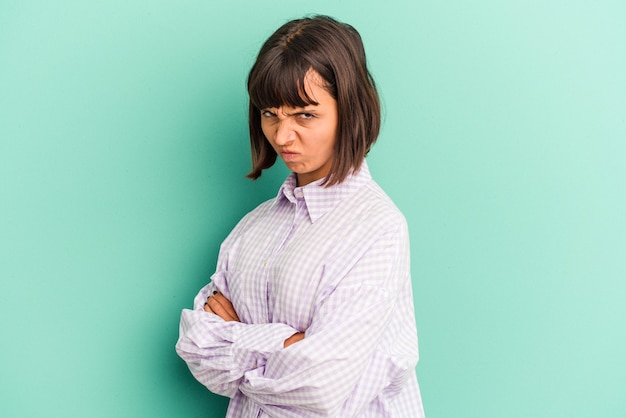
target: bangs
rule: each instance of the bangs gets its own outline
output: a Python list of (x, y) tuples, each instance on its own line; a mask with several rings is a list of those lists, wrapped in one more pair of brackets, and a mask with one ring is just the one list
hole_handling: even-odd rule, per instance
[(252, 169), (247, 178), (258, 179), (263, 171), (273, 166), (277, 159), (277, 154), (263, 131), (263, 116), (259, 110), (287, 107), (298, 108), (319, 104), (312, 95), (307, 95), (306, 88), (311, 81), (325, 89), (336, 102), (338, 123), (332, 163), (330, 172), (322, 184), (326, 187), (343, 182), (350, 173), (358, 171), (371, 146), (377, 139), (381, 122), (379, 97), (373, 80), (367, 68), (365, 53), (360, 35), (352, 26), (339, 22), (326, 15), (288, 21), (269, 37), (262, 46), (247, 78), (247, 87), (249, 99), (248, 116), (252, 162)]
[(307, 74), (313, 67), (299, 59), (281, 54), (277, 59), (270, 59), (258, 64), (251, 73), (248, 84), (248, 91), (251, 104), (259, 110), (269, 108), (278, 108), (282, 106), (293, 107), (304, 107), (308, 105), (317, 105), (318, 103), (308, 96), (304, 88), (304, 81)]

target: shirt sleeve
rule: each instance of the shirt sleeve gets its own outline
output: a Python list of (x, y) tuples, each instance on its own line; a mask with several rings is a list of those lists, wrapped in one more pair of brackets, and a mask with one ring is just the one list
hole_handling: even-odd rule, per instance
[[(228, 397), (233, 397), (238, 390), (244, 374), (264, 366), (269, 354), (283, 348), (286, 339), (299, 331), (289, 326), (281, 323), (258, 324), (249, 324), (224, 320), (217, 315), (203, 311), (204, 304), (209, 294), (218, 289), (228, 296), (228, 287), (224, 274), (228, 267), (228, 251), (220, 251), (216, 273), (211, 277), (211, 282), (201, 289), (194, 300), (194, 310), (186, 309), (182, 311), (176, 350), (179, 356), (184, 359), (195, 378), (213, 392)], [(255, 213), (253, 212), (244, 217), (228, 236), (222, 245), (222, 249), (228, 249)]]
[(284, 340), (298, 331), (285, 324), (246, 324), (238, 322), (225, 321), (215, 314), (205, 312), (201, 310), (190, 310), (186, 309), (182, 311), (180, 326), (180, 337), (176, 347), (177, 353), (187, 362), (188, 366), (194, 377), (212, 391), (221, 395), (230, 397), (234, 396), (245, 373), (264, 367), (268, 355), (283, 348)]
[[(177, 345), (177, 352), (188, 364), (195, 377), (212, 391), (230, 397), (234, 396), (238, 390), (261, 407), (269, 415), (275, 417), (333, 417), (347, 400), (365, 405), (384, 390), (399, 391), (413, 371), (417, 361), (417, 346), (416, 335), (396, 335), (398, 343), (404, 347), (381, 350), (382, 335), (389, 330), (393, 315), (408, 315), (404, 320), (414, 323), (414, 314), (398, 308), (398, 301), (404, 289), (410, 288), (408, 233), (404, 222), (398, 228), (383, 234), (344, 272), (332, 272), (340, 278), (317, 304), (312, 323), (306, 331), (304, 339), (285, 349), (283, 345), (284, 340), (298, 331), (285, 324), (246, 324), (222, 321), (218, 316), (201, 311), (200, 305), (211, 288), (211, 284), (201, 291), (196, 300), (196, 311), (184, 310), (181, 321), (181, 336)], [(367, 368), (367, 373), (375, 373), (381, 379), (366, 379), (366, 383), (355, 389)], [(395, 350), (398, 354), (391, 358), (388, 353)]]

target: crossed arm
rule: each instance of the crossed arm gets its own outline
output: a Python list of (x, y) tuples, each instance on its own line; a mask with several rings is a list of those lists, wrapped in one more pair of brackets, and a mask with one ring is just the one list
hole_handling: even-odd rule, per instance
[[(204, 304), (204, 311), (214, 314), (226, 321), (230, 321), (241, 322), (231, 302), (220, 292), (214, 291), (213, 294), (208, 296), (206, 301)], [(284, 340), (284, 349), (295, 343), (305, 338), (305, 333), (299, 332)]]
[[(250, 324), (244, 323), (228, 298), (216, 290), (226, 288), (225, 278), (218, 274), (212, 277), (212, 283), (200, 292), (194, 301), (195, 310), (183, 309), (177, 352), (187, 363), (194, 377), (215, 393), (233, 397), (239, 392), (274, 417), (334, 416), (350, 398), (348, 407), (357, 410), (382, 393), (391, 398), (401, 390), (417, 362), (416, 337), (395, 333), (397, 326), (390, 328), (393, 313), (397, 308), (399, 294), (410, 290), (408, 267), (408, 243), (404, 228), (400, 234), (391, 230), (375, 241), (348, 271), (330, 272), (328, 277), (339, 277), (331, 292), (320, 301), (305, 334), (287, 324), (277, 322)], [(385, 378), (374, 378), (368, 370), (378, 370), (377, 375)], [(383, 340), (383, 335), (390, 332), (393, 341)], [(409, 320), (413, 313), (408, 311), (404, 312)], [(356, 399), (349, 397), (358, 392)]]

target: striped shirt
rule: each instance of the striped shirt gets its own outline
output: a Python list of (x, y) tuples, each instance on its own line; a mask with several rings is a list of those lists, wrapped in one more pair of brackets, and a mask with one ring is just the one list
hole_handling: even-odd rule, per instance
[[(298, 188), (294, 173), (285, 180), (276, 198), (263, 203), (243, 218), (221, 245), (216, 273), (194, 299), (194, 309), (182, 311), (177, 352), (187, 363), (193, 375), (211, 391), (231, 398), (226, 417), (342, 417), (369, 417), (418, 418), (424, 416), (415, 370), (418, 352), (410, 274), (408, 229), (404, 217), (370, 175), (364, 161), (361, 169), (340, 184), (327, 187), (320, 186), (321, 180)], [(220, 291), (232, 302), (241, 322), (226, 322), (216, 315), (202, 311), (206, 297), (215, 290)], [(284, 340), (297, 332), (305, 332), (305, 339), (283, 349)]]

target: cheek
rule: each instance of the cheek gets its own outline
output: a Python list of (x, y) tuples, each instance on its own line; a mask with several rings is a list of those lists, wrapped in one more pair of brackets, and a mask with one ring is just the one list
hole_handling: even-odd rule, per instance
[(332, 130), (332, 131), (328, 133), (328, 137), (327, 146), (330, 152), (331, 152), (335, 149), (337, 142), (337, 134), (336, 130)]
[(274, 149), (275, 147), (275, 145), (273, 141), (272, 140), (273, 137), (271, 133), (272, 131), (271, 126), (269, 126), (266, 124), (261, 124), (261, 128), (264, 135), (266, 139)]
[(338, 121), (335, 119), (328, 124), (327, 129), (327, 141), (328, 147), (332, 150), (334, 150), (336, 146), (337, 142), (338, 132)]

